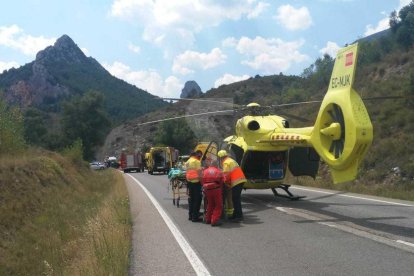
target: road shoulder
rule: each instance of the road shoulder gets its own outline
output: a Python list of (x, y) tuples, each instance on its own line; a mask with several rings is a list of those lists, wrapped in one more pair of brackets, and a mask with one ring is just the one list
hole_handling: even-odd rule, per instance
[(128, 189), (132, 221), (133, 225), (132, 242), (132, 248), (130, 268), (130, 275), (194, 275), (195, 273), (191, 265), (169, 229), (163, 219), (145, 193), (137, 183), (133, 181), (131, 177), (124, 175), (125, 182)]

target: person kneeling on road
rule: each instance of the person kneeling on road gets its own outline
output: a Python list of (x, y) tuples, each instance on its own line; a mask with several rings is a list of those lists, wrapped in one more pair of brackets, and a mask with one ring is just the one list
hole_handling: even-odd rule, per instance
[(223, 208), (223, 197), (222, 197), (224, 181), (223, 175), (220, 169), (218, 169), (218, 161), (211, 161), (211, 165), (203, 171), (202, 180), (202, 184), (205, 195), (207, 199), (207, 210), (205, 216), (205, 220), (206, 224), (210, 224), (210, 222), (212, 226), (218, 226), (222, 224), (221, 220), (220, 220)]

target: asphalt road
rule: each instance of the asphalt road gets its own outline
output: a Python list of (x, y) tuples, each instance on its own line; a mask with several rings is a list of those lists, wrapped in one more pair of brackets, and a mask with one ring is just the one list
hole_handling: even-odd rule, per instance
[(304, 199), (295, 202), (284, 198), (275, 198), (270, 190), (248, 190), (241, 193), (245, 220), (241, 223), (226, 223), (220, 227), (213, 227), (200, 223), (194, 223), (187, 220), (188, 212), (187, 200), (182, 200), (179, 209), (172, 204), (172, 193), (168, 189), (168, 178), (164, 175), (149, 175), (145, 172), (125, 175), (129, 192), (134, 225), (131, 275), (336, 275), (414, 275), (414, 202), (406, 202), (339, 192), (291, 186), (292, 193), (308, 196)]

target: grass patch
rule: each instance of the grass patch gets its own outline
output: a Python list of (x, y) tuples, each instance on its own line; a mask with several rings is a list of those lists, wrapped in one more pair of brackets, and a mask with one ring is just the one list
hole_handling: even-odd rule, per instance
[(55, 153), (36, 151), (31, 151), (18, 158), (9, 156), (0, 159), (0, 245), (0, 275), (126, 275), (128, 266), (128, 254), (130, 247), (131, 222), (129, 216), (129, 204), (127, 198), (127, 192), (122, 176), (114, 170), (108, 170), (97, 172), (90, 170), (86, 164), (75, 163)]

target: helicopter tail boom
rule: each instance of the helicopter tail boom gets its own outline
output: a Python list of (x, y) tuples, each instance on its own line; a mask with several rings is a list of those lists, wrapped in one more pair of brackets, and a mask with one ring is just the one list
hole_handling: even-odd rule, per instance
[(328, 90), (322, 102), (314, 127), (310, 140), (312, 145), (320, 156), (330, 167), (334, 183), (338, 183), (355, 180), (358, 168), (361, 161), (372, 142), (373, 136), (373, 128), (368, 113), (364, 104), (357, 92), (352, 88), (354, 80), (357, 58), (358, 44), (353, 44), (339, 51), (336, 58)]

